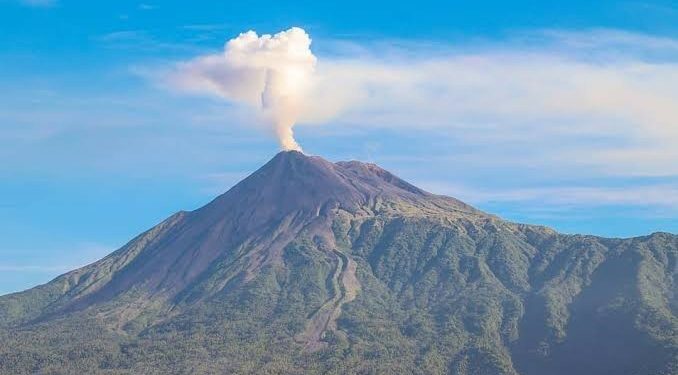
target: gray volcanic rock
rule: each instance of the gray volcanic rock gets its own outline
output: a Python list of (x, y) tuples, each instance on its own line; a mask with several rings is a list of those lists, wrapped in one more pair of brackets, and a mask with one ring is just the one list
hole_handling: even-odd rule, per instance
[(367, 373), (538, 374), (678, 374), (678, 301), (676, 297), (678, 237), (664, 232), (627, 240), (560, 234), (548, 228), (507, 222), (452, 198), (427, 193), (375, 165), (355, 161), (334, 163), (293, 151), (281, 153), (224, 194), (198, 210), (177, 213), (98, 262), (60, 276), (48, 284), (0, 298), (0, 373)]

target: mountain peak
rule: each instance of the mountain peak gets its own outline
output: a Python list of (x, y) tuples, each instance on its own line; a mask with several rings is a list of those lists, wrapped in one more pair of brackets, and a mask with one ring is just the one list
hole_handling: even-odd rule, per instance
[(417, 207), (436, 207), (445, 211), (449, 210), (473, 214), (483, 213), (453, 198), (433, 195), (405, 181), (375, 164), (356, 161), (342, 161), (333, 163), (318, 156), (310, 156), (297, 151), (281, 151), (266, 164), (199, 211), (214, 211), (217, 216), (225, 212), (242, 212), (256, 209), (256, 213), (241, 216), (257, 220), (245, 221), (251, 225), (250, 230), (258, 230), (264, 221), (275, 222), (291, 214), (316, 215), (327, 210), (340, 209), (350, 212), (379, 209), (383, 202), (398, 202)]
[(432, 195), (401, 179), (390, 172), (373, 163), (367, 163), (355, 160), (332, 163), (319, 156), (310, 156), (298, 151), (281, 151), (263, 167), (255, 173), (276, 169), (279, 174), (286, 176), (288, 181), (300, 177), (306, 179), (310, 176), (320, 178), (332, 176), (334, 182), (360, 192), (364, 195), (389, 195), (394, 196), (412, 194), (422, 196), (430, 196)]
[[(68, 373), (104, 371), (142, 373), (156, 372), (247, 373), (254, 368), (277, 373), (419, 373), (423, 362), (435, 373), (550, 374), (593, 374), (608, 373), (675, 374), (676, 352), (670, 334), (675, 331), (675, 265), (678, 237), (663, 233), (629, 240), (600, 239), (592, 236), (562, 235), (542, 227), (511, 223), (481, 212), (457, 200), (425, 192), (376, 165), (354, 161), (332, 163), (320, 157), (289, 151), (280, 153), (233, 188), (198, 210), (176, 214), (97, 262), (61, 276), (46, 285), (0, 298), (0, 340), (0, 373), (43, 373), (59, 368)], [(313, 352), (324, 348), (323, 361)]]
[(325, 162), (326, 163), (330, 163), (318, 156), (308, 155), (300, 151), (294, 150), (286, 150), (278, 152), (268, 163), (264, 165), (269, 165), (277, 167), (282, 167), (296, 165), (306, 163), (316, 164)]
[(134, 260), (120, 265), (120, 270), (113, 274), (112, 279), (87, 289), (83, 298), (76, 298), (72, 308), (77, 308), (108, 300), (130, 289), (144, 290), (172, 297), (184, 293), (218, 261), (232, 257), (237, 253), (246, 257), (248, 265), (244, 276), (249, 279), (259, 268), (280, 258), (283, 248), (302, 232), (325, 243), (331, 249), (333, 241), (332, 223), (341, 212), (350, 216), (398, 215), (411, 215), (422, 217), (465, 215), (486, 219), (487, 215), (453, 198), (433, 195), (410, 184), (374, 164), (353, 161), (332, 163), (318, 156), (310, 156), (297, 151), (283, 151), (276, 155), (262, 167), (202, 208), (174, 216), (142, 236), (143, 252), (132, 243), (118, 251), (124, 254), (121, 258)]

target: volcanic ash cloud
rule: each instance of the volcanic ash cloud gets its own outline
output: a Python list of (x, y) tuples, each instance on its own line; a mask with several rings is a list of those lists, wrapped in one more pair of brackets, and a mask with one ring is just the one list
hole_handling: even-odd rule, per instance
[(266, 34), (259, 36), (254, 30), (243, 33), (226, 43), (223, 54), (201, 57), (180, 65), (174, 82), (183, 88), (198, 92), (210, 92), (232, 102), (243, 103), (253, 107), (261, 114), (265, 123), (270, 126), (277, 137), (283, 150), (302, 150), (293, 137), (293, 128), (304, 108), (305, 103), (304, 98), (308, 95), (317, 60), (310, 49), (311, 40), (308, 34), (301, 28), (294, 27), (273, 35)]

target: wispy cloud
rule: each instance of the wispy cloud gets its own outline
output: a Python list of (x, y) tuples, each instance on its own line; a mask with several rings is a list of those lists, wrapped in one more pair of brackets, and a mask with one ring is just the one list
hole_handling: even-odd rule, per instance
[[(15, 261), (11, 263), (0, 262), (0, 272), (35, 273), (43, 273), (55, 276), (84, 266), (99, 259), (112, 251), (112, 247), (110, 246), (89, 242), (85, 242), (75, 244), (68, 248), (56, 249), (49, 251), (42, 251), (43, 257), (36, 260), (34, 255), (30, 261)], [(5, 254), (13, 254), (12, 258), (22, 258), (19, 254), (32, 254), (35, 252), (29, 251), (15, 251), (5, 250)]]
[(422, 184), (429, 190), (437, 193), (454, 196), (476, 204), (499, 202), (509, 202), (538, 203), (543, 206), (558, 207), (568, 206), (575, 207), (629, 206), (649, 208), (658, 208), (678, 214), (678, 186), (665, 184), (623, 187), (615, 186), (569, 186), (547, 187), (488, 189), (455, 184), (430, 182)]
[[(522, 34), (514, 39), (498, 42), (444, 46), (410, 42), (406, 45), (342, 43), (342, 49), (319, 57), (314, 88), (308, 96), (301, 119), (301, 125), (388, 128), (430, 133), (451, 132), (470, 143), (522, 144), (526, 147), (541, 147), (545, 156), (566, 161), (570, 159), (609, 174), (664, 175), (678, 174), (678, 95), (678, 40), (615, 30), (594, 30), (583, 32), (549, 30), (531, 34)], [(155, 75), (175, 90), (219, 96), (222, 83), (213, 63), (222, 57), (215, 54), (200, 57)]]

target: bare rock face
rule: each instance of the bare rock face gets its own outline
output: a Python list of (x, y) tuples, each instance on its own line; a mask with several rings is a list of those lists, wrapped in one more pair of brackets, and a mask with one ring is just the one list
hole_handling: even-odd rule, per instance
[(333, 163), (291, 150), (279, 154), (233, 188), (198, 210), (175, 214), (100, 261), (61, 276), (47, 284), (0, 298), (0, 373), (431, 373), (478, 374), (598, 374), (603, 373), (678, 374), (678, 303), (676, 296), (678, 237), (665, 233), (630, 239), (608, 239), (591, 236), (563, 235), (548, 228), (507, 222), (457, 200), (425, 192), (377, 166), (354, 161)]

